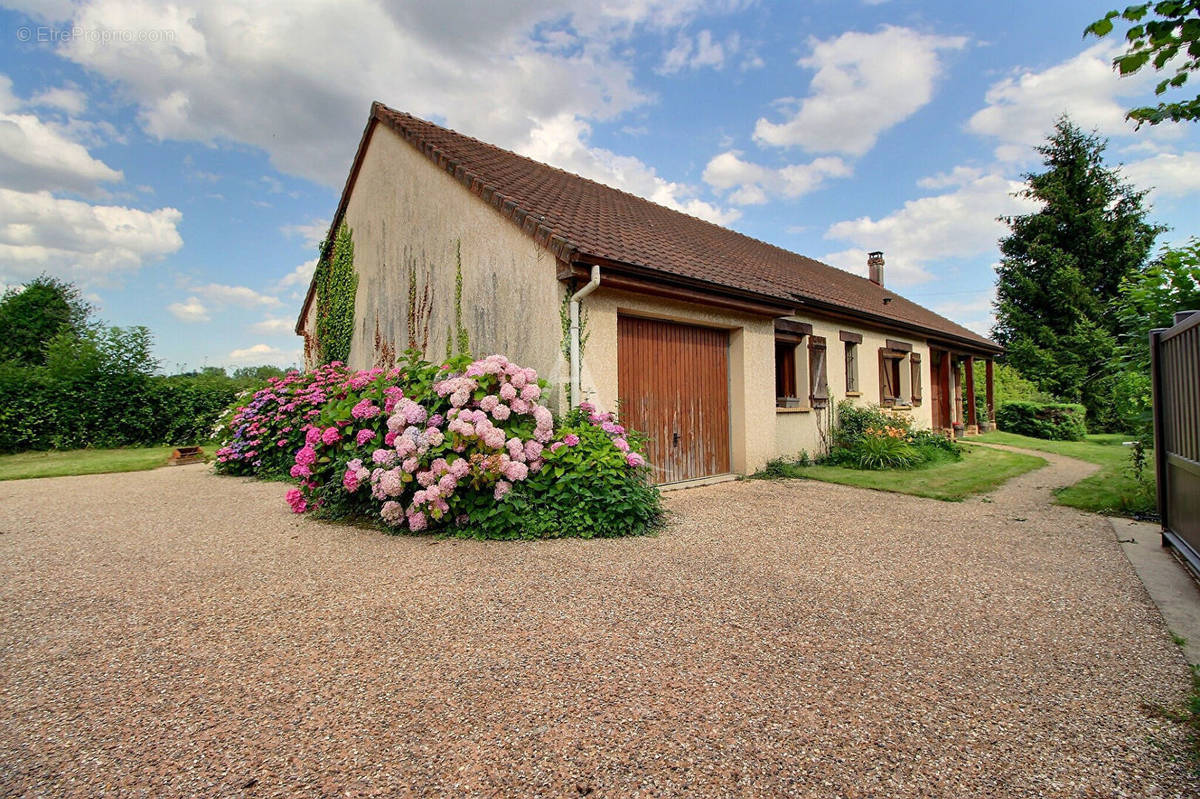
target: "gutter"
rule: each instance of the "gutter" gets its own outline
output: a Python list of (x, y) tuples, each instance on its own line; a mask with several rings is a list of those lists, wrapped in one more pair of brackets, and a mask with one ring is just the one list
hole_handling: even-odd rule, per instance
[(594, 291), (599, 286), (601, 278), (599, 265), (592, 265), (590, 279), (588, 283), (570, 297), (569, 304), (570, 321), (569, 336), (570, 382), (570, 396), (569, 400), (572, 407), (576, 406), (582, 401), (581, 392), (580, 311), (580, 301)]

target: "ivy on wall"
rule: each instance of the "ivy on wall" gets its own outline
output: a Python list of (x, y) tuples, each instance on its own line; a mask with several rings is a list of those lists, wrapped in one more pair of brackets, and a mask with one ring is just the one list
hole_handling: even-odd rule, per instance
[(322, 256), (317, 265), (314, 277), (316, 288), (316, 334), (318, 362), (348, 361), (353, 336), (355, 303), (358, 278), (354, 268), (354, 248), (351, 229), (343, 223), (335, 236), (332, 247), (322, 246)]

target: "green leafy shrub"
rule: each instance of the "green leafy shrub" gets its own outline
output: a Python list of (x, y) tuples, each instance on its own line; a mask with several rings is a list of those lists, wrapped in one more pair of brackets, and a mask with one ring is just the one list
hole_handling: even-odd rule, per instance
[(97, 328), (80, 337), (67, 331), (48, 344), (45, 365), (0, 364), (0, 452), (169, 444), (191, 444), (207, 441), (218, 418), (240, 390), (241, 384), (225, 375), (206, 373), (165, 377), (154, 373), (158, 363), (150, 356), (151, 340), (146, 328)]
[(858, 468), (870, 470), (895, 469), (906, 469), (914, 467), (924, 460), (921, 453), (905, 438), (882, 435), (866, 435), (852, 450)]
[[(631, 463), (641, 463), (640, 455), (635, 455), (642, 445), (642, 435), (625, 433), (630, 450), (624, 451), (614, 444), (614, 436), (603, 428), (604, 423), (615, 425), (614, 418), (601, 418), (586, 405), (569, 412), (557, 434), (558, 440), (545, 451), (543, 468), (517, 485), (505, 500), (474, 516), (470, 524), (470, 535), (486, 538), (504, 538), (611, 537), (646, 534), (662, 527), (663, 513), (660, 494), (650, 481), (647, 468), (630, 468)], [(563, 442), (578, 440), (569, 447)]]
[(822, 462), (826, 464), (861, 469), (911, 468), (928, 463), (961, 460), (961, 448), (948, 438), (928, 430), (913, 430), (911, 419), (901, 414), (891, 414), (876, 406), (860, 407), (847, 400), (838, 405), (838, 421), (829, 455)]
[(1009, 402), (1000, 406), (997, 412), (997, 423), (1003, 431), (1049, 440), (1082, 441), (1087, 432), (1085, 421), (1086, 410), (1083, 405), (1062, 403)]

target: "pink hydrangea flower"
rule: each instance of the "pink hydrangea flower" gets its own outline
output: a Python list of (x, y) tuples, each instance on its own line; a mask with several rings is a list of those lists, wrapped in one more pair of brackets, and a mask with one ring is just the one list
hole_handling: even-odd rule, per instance
[(427, 520), (425, 514), (419, 511), (412, 511), (411, 508), (407, 516), (409, 528), (415, 532), (418, 532), (425, 529), (427, 525)]
[(379, 407), (373, 403), (370, 399), (365, 398), (352, 407), (351, 416), (355, 419), (368, 419), (379, 415), (381, 411)]
[(573, 447), (579, 444), (580, 440), (577, 435), (572, 433), (573, 434), (568, 434), (561, 440), (565, 445), (569, 447)]
[(398, 501), (390, 500), (383, 503), (380, 514), (384, 522), (392, 526), (397, 526), (403, 523), (406, 517), (403, 506)]
[(290, 468), (290, 476), (297, 479), (308, 477), (312, 475), (311, 468), (307, 465), (297, 463)]
[(381, 448), (375, 450), (372, 454), (372, 462), (385, 468), (389, 468), (396, 462), (398, 455), (394, 450)]
[(528, 468), (526, 464), (514, 461), (509, 461), (503, 468), (503, 473), (506, 478), (511, 481), (516, 482), (526, 479), (528, 475)]
[(300, 489), (294, 488), (288, 491), (285, 495), (285, 499), (295, 514), (304, 514), (308, 509), (308, 504)]
[(342, 439), (340, 433), (336, 427), (330, 427), (325, 430), (321, 436), (321, 440), (326, 446), (331, 446), (339, 442)]
[(372, 430), (364, 428), (359, 430), (356, 436), (356, 443), (359, 447), (364, 445), (375, 437), (376, 433)]
[(311, 445), (307, 445), (296, 452), (295, 463), (307, 466), (311, 466), (316, 460), (316, 451)]
[(321, 440), (321, 432), (319, 428), (313, 427), (309, 427), (305, 435), (305, 440), (307, 444), (314, 445)]
[(385, 434), (384, 439), (384, 446), (390, 447), (394, 445), (397, 433), (392, 431)]
[(645, 460), (641, 455), (635, 452), (631, 452), (626, 455), (626, 463), (631, 467), (640, 467), (645, 465)]
[(502, 500), (505, 495), (508, 494), (512, 487), (510, 483), (503, 480), (501, 480), (496, 483), (493, 494), (494, 500), (498, 501)]
[(629, 452), (629, 444), (624, 438), (618, 437), (612, 440), (613, 445), (619, 450), (623, 452)]
[(506, 402), (510, 402), (518, 397), (518, 389), (510, 384), (503, 384), (499, 390), (499, 395), (500, 399)]

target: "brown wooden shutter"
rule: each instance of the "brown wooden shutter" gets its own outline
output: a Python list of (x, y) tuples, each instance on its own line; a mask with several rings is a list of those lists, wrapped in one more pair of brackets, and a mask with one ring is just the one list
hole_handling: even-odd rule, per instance
[(894, 393), (891, 386), (891, 372), (888, 361), (884, 354), (888, 351), (884, 348), (879, 348), (879, 370), (880, 406), (891, 406), (894, 402)]
[(922, 404), (922, 371), (921, 366), (922, 362), (920, 353), (910, 353), (912, 395), (911, 402), (914, 406)]
[(828, 391), (826, 365), (826, 345), (824, 337), (809, 336), (809, 345), (810, 400), (813, 407), (824, 407), (828, 400)]
[(851, 342), (845, 342), (845, 356), (846, 392), (858, 392), (858, 384), (857, 343)]
[(796, 383), (795, 344), (787, 341), (777, 340), (775, 345), (776, 365), (776, 388), (777, 404), (782, 404), (786, 399), (799, 397)]

